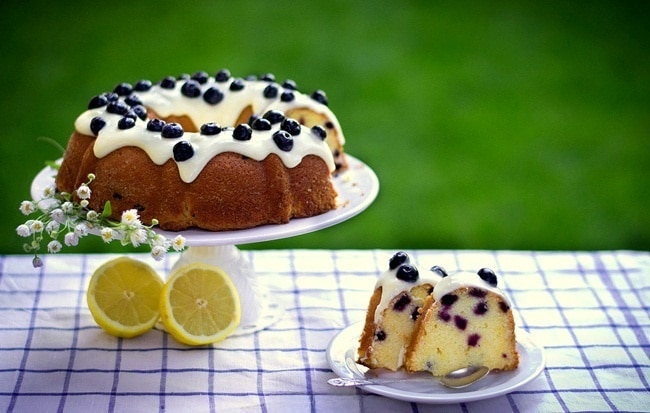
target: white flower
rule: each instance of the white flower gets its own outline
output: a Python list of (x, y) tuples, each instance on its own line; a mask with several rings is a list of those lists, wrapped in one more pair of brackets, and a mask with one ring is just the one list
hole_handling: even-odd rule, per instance
[(59, 222), (55, 221), (51, 221), (47, 223), (45, 229), (49, 234), (55, 234), (59, 232), (60, 226)]
[(83, 209), (84, 208), (88, 207), (89, 203), (90, 202), (86, 199), (84, 199), (80, 201), (80, 205)]
[(78, 245), (79, 240), (79, 236), (73, 232), (67, 232), (64, 238), (64, 241), (66, 246), (74, 246)]
[(79, 224), (74, 227), (74, 232), (80, 239), (88, 234), (88, 228), (86, 224), (82, 223)]
[(182, 251), (185, 247), (185, 242), (186, 242), (185, 238), (181, 235), (177, 235), (172, 241), (172, 246), (175, 251)]
[(38, 220), (33, 220), (31, 223), (30, 228), (33, 233), (39, 233), (43, 231), (44, 227), (44, 225), (42, 221)]
[(145, 230), (141, 228), (135, 230), (130, 233), (129, 240), (130, 238), (131, 243), (134, 247), (138, 247), (141, 243), (145, 242), (147, 238), (147, 234)]
[(79, 198), (83, 200), (89, 199), (91, 195), (91, 191), (89, 187), (85, 184), (81, 184), (77, 190), (76, 192)]
[(114, 238), (114, 232), (111, 228), (105, 227), (101, 229), (101, 236), (104, 242), (107, 243), (111, 242)]
[(65, 214), (61, 208), (57, 208), (50, 212), (50, 218), (59, 223), (64, 223), (65, 221)]
[(154, 246), (158, 246), (167, 247), (168, 243), (168, 241), (165, 236), (158, 234), (156, 234), (152, 241), (152, 245)]
[(66, 201), (61, 206), (62, 211), (66, 214), (71, 214), (74, 210), (74, 205), (72, 202)]
[(99, 215), (96, 211), (92, 210), (89, 210), (86, 215), (86, 219), (89, 221), (95, 221), (98, 219)]
[(54, 241), (49, 242), (47, 246), (49, 252), (52, 253), (58, 253), (62, 248), (62, 246), (60, 242), (56, 240), (52, 240)]
[(138, 213), (136, 209), (128, 209), (130, 210), (125, 210), (122, 214), (121, 219), (121, 223), (128, 225), (136, 225), (136, 226), (141, 224)]
[(28, 225), (24, 224), (20, 224), (16, 229), (17, 234), (22, 237), (27, 237), (31, 235), (31, 231)]
[(152, 257), (157, 261), (161, 261), (165, 256), (167, 251), (165, 247), (158, 245), (157, 245), (152, 248), (151, 253)]
[(19, 209), (24, 215), (28, 215), (34, 212), (35, 210), (35, 206), (33, 202), (29, 201), (22, 201)]
[(42, 192), (44, 197), (46, 198), (50, 198), (54, 196), (56, 192), (56, 187), (53, 185), (47, 185), (43, 188)]

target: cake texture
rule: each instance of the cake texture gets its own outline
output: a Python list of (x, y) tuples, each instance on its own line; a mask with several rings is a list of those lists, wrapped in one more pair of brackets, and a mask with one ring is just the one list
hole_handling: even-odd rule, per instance
[(490, 269), (482, 269), (477, 273), (462, 272), (445, 277), (439, 282), (431, 295), (427, 297), (405, 358), (405, 366), (408, 371), (429, 371), (435, 376), (443, 376), (452, 371), (469, 366), (484, 366), (492, 370), (513, 370), (518, 366), (519, 360), (516, 348), (515, 327), (511, 304), (496, 286), (497, 280), (496, 276)]
[(370, 368), (383, 368), (396, 371), (403, 367), (405, 353), (410, 343), (420, 312), (420, 308), (431, 293), (439, 277), (429, 272), (421, 274), (415, 264), (411, 262), (410, 258), (405, 252), (398, 252), (389, 261), (389, 269), (382, 274), (377, 282), (369, 304), (358, 350), (358, 362)]
[(328, 107), (325, 94), (320, 90), (308, 95), (298, 92), (295, 82), (288, 80), (279, 85), (272, 75), (244, 79), (232, 77), (225, 68), (212, 76), (200, 71), (191, 76), (167, 77), (154, 84), (144, 79), (134, 84), (120, 83), (112, 91), (93, 97), (86, 110), (77, 119), (56, 178), (58, 191), (71, 193), (92, 174), (90, 208), (101, 212), (109, 201), (113, 219), (118, 220), (123, 211), (136, 208), (144, 224), (158, 223), (161, 229), (174, 231), (192, 228), (214, 231), (244, 229), (266, 224), (284, 224), (295, 218), (314, 216), (335, 209), (337, 196), (331, 177), (347, 167), (343, 150), (344, 138), (336, 117)]
[(427, 371), (436, 376), (443, 376), (452, 371), (470, 366), (484, 366), (492, 370), (511, 370), (517, 368), (519, 361), (516, 345), (514, 320), (510, 302), (497, 286), (497, 277), (491, 270), (484, 268), (475, 273), (461, 272), (450, 275), (440, 266), (435, 266), (426, 271), (419, 270), (406, 253), (399, 252), (390, 259), (389, 269), (380, 276), (370, 300), (357, 352), (359, 363), (373, 369), (380, 368), (396, 371), (402, 369), (412, 372)]

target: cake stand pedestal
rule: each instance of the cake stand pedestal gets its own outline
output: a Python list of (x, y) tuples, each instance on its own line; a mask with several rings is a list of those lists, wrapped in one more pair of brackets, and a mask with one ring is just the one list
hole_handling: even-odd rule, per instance
[[(172, 239), (179, 234), (185, 236), (187, 247), (171, 270), (192, 262), (201, 262), (219, 267), (228, 274), (236, 288), (240, 297), (242, 312), (240, 325), (233, 335), (249, 334), (266, 328), (280, 319), (284, 310), (281, 306), (270, 301), (266, 289), (261, 285), (252, 265), (236, 245), (282, 239), (317, 231), (345, 221), (359, 214), (371, 205), (379, 192), (379, 181), (373, 170), (361, 161), (350, 155), (346, 155), (349, 166), (347, 170), (333, 178), (333, 183), (337, 193), (337, 207), (333, 210), (317, 216), (290, 220), (288, 224), (262, 226), (243, 230), (214, 232), (193, 229), (177, 232), (155, 230), (160, 234)], [(57, 170), (47, 167), (36, 176), (31, 187), (32, 198), (37, 201), (41, 196), (43, 188), (54, 183)]]

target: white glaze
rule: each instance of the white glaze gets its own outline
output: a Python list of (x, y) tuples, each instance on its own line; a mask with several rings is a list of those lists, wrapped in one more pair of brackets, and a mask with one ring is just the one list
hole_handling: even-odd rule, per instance
[(381, 299), (375, 311), (374, 319), (376, 323), (380, 323), (383, 312), (388, 306), (393, 298), (404, 291), (409, 291), (414, 287), (424, 284), (428, 284), (435, 287), (441, 278), (438, 274), (431, 271), (422, 271), (410, 260), (411, 265), (418, 269), (419, 277), (415, 283), (404, 281), (396, 277), (399, 266), (394, 269), (390, 269), (382, 273), (375, 285), (375, 289), (381, 287), (382, 291)]
[[(94, 136), (89, 126), (93, 117), (100, 117), (107, 123), (98, 133), (94, 146), (94, 155), (100, 158), (121, 147), (134, 146), (144, 150), (155, 164), (161, 165), (173, 157), (173, 146), (182, 140), (190, 142), (194, 150), (194, 156), (185, 161), (177, 162), (181, 179), (188, 183), (196, 179), (209, 160), (219, 153), (235, 152), (258, 161), (262, 160), (272, 153), (278, 155), (288, 169), (297, 166), (306, 155), (321, 156), (331, 172), (336, 169), (330, 146), (305, 127), (301, 127), (301, 134), (294, 137), (294, 148), (290, 151), (281, 151), (271, 137), (281, 126), (277, 124), (269, 131), (254, 131), (250, 141), (238, 141), (232, 138), (232, 128), (222, 131), (219, 135), (205, 136), (197, 132), (185, 132), (181, 138), (175, 139), (162, 138), (160, 132), (151, 132), (146, 129), (146, 120), (137, 119), (133, 128), (124, 130), (118, 129), (118, 122), (123, 116), (106, 112), (106, 106), (85, 111), (75, 121), (75, 130), (83, 135)], [(180, 92), (185, 80), (177, 80), (174, 88), (168, 90), (154, 84), (149, 91), (133, 92), (143, 103), (161, 117), (176, 116), (188, 116), (197, 127), (210, 122), (216, 123), (223, 127), (233, 126), (243, 109), (250, 104), (254, 114), (262, 114), (269, 110), (285, 111), (291, 108), (305, 107), (320, 113), (325, 113), (336, 129), (340, 143), (344, 142), (343, 134), (334, 114), (325, 106), (294, 90), (296, 99), (291, 102), (282, 102), (279, 97), (283, 87), (278, 86), (278, 97), (271, 99), (263, 97), (263, 89), (273, 82), (244, 80), (244, 89), (237, 91), (228, 90), (233, 78), (225, 82), (217, 82), (211, 76), (206, 84), (200, 85), (202, 94), (195, 98), (186, 97)], [(214, 106), (205, 102), (201, 96), (210, 87), (217, 87), (224, 95), (223, 100)]]
[(479, 277), (478, 273), (464, 272), (458, 272), (447, 276), (443, 278), (436, 272), (428, 270), (421, 270), (411, 260), (410, 264), (417, 268), (419, 273), (419, 279), (414, 283), (401, 280), (396, 277), (398, 268), (383, 272), (376, 283), (375, 289), (382, 287), (382, 294), (380, 302), (375, 311), (374, 317), (375, 323), (381, 322), (383, 312), (388, 306), (392, 299), (402, 292), (407, 291), (418, 285), (429, 284), (433, 286), (433, 297), (437, 302), (445, 295), (464, 287), (484, 289), (501, 297), (508, 306), (512, 305), (501, 289), (491, 285)]

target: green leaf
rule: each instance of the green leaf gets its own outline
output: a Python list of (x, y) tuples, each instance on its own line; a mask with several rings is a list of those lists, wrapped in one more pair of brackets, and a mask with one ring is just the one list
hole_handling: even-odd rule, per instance
[(110, 201), (106, 201), (102, 212), (101, 215), (102, 218), (106, 218), (111, 216), (112, 212)]

